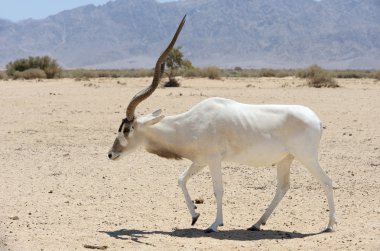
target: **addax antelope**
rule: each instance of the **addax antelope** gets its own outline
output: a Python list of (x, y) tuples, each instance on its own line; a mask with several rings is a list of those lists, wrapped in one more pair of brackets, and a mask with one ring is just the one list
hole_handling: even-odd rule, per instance
[(108, 155), (110, 159), (115, 160), (123, 154), (129, 153), (140, 145), (144, 145), (148, 152), (167, 158), (179, 159), (184, 158), (189, 159), (193, 163), (179, 178), (179, 184), (183, 192), (188, 209), (192, 217), (192, 225), (195, 224), (200, 214), (196, 212), (196, 208), (192, 201), (186, 186), (188, 179), (207, 165), (210, 169), (217, 206), (216, 219), (205, 232), (216, 232), (223, 223), (222, 203), (223, 187), (221, 165), (222, 161), (230, 161), (253, 166), (277, 165), (277, 188), (274, 198), (262, 216), (249, 230), (260, 230), (261, 225), (264, 225), (289, 188), (289, 170), (293, 159), (299, 160), (321, 183), (325, 191), (329, 207), (329, 222), (326, 230), (331, 231), (336, 223), (332, 184), (331, 180), (321, 168), (318, 161), (318, 151), (322, 130), (321, 122), (314, 112), (307, 107), (295, 105), (255, 105), (243, 104), (223, 98), (209, 98), (196, 105), (188, 111), (181, 114), (166, 117), (161, 114), (161, 109), (146, 116), (140, 117), (135, 117), (135, 110), (138, 104), (150, 96), (156, 88), (162, 74), (162, 66), (169, 53), (172, 49), (185, 23), (185, 16), (179, 26), (172, 40), (167, 48), (158, 59), (155, 68), (153, 80), (150, 86), (137, 93), (132, 99), (127, 107), (126, 114), (118, 130), (118, 134)]

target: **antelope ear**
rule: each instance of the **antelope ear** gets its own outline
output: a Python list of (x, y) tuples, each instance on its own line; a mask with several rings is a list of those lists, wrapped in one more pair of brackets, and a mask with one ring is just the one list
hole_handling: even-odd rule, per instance
[(161, 113), (161, 109), (158, 110), (150, 114), (139, 118), (138, 120), (140, 124), (144, 127), (145, 126), (151, 126), (159, 122), (165, 117), (164, 115), (160, 115)]

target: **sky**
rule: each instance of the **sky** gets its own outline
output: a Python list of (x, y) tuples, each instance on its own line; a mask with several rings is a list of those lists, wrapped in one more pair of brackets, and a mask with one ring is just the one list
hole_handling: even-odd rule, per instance
[[(38, 19), (46, 18), (48, 16), (56, 14), (64, 10), (70, 9), (89, 4), (100, 5), (105, 4), (111, 0), (0, 0), (0, 19), (4, 19), (16, 22), (29, 18)], [(172, 1), (174, 0), (156, 0), (159, 2), (165, 2)]]

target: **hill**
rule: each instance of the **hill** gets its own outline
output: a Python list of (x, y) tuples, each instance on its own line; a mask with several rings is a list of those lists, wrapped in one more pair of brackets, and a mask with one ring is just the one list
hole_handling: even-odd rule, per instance
[(214, 65), (221, 67), (262, 67), (285, 68), (303, 67), (316, 63), (328, 68), (336, 68), (369, 69), (380, 68), (380, 3), (376, 0), (264, 0), (184, 0), (175, 2), (159, 3), (154, 0), (116, 0), (100, 6), (89, 5), (59, 13), (41, 20), (27, 20), (15, 23), (0, 19), (0, 68), (4, 68), (9, 61), (33, 55), (48, 55), (54, 57), (66, 68), (134, 68), (141, 67), (150, 68), (170, 38), (182, 16), (187, 13), (189, 18), (177, 45), (181, 45), (186, 56), (197, 66)]

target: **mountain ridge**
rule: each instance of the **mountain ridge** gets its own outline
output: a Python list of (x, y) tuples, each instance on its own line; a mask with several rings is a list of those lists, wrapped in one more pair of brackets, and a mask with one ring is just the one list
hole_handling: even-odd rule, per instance
[(237, 66), (251, 68), (295, 68), (304, 67), (315, 63), (327, 68), (375, 69), (380, 67), (380, 14), (380, 4), (375, 0), (324, 0), (320, 1), (290, 0), (239, 0), (235, 1), (223, 0), (185, 0), (174, 2), (159, 3), (154, 0), (116, 0), (100, 6), (88, 5), (64, 11), (40, 20), (26, 20), (16, 23), (0, 19), (0, 68), (4, 68), (9, 61), (29, 56), (48, 55), (55, 58), (66, 68), (150, 68), (173, 34), (179, 21), (186, 12), (188, 16), (187, 23), (176, 45), (182, 46), (184, 54), (197, 66), (215, 65), (221, 67), (233, 67)]

